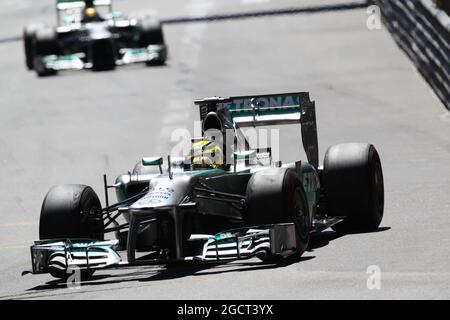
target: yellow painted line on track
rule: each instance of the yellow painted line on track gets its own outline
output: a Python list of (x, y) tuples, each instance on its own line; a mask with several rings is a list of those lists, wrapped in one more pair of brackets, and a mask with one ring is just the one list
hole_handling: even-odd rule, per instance
[(22, 222), (8, 223), (0, 224), (0, 228), (9, 228), (19, 226), (37, 225), (38, 223), (34, 221), (24, 221)]
[[(23, 241), (7, 242), (0, 243), (0, 250), (15, 249), (21, 249), (28, 248), (32, 245), (34, 240), (21, 240)], [(19, 221), (21, 222), (16, 222), (6, 223), (0, 224), (0, 229), (13, 228), (24, 226), (33, 226), (38, 225), (38, 223), (34, 221)]]
[(28, 240), (30, 241), (25, 241), (15, 242), (0, 244), (0, 250), (13, 249), (21, 249), (28, 248), (35, 242), (32, 240)]

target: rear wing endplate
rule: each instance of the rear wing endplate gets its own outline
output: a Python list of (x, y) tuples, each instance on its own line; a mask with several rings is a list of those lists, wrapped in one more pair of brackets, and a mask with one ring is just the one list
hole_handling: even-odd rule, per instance
[(200, 118), (202, 122), (208, 113), (213, 112), (224, 115), (238, 127), (251, 127), (301, 123), (301, 127), (302, 143), (309, 163), (317, 168), (319, 164), (318, 153), (318, 146), (317, 129), (315, 109), (315, 102), (310, 100), (309, 93), (305, 92), (298, 92), (296, 93), (288, 93), (264, 95), (243, 96), (223, 98), (219, 97), (206, 98), (193, 102), (200, 107)]

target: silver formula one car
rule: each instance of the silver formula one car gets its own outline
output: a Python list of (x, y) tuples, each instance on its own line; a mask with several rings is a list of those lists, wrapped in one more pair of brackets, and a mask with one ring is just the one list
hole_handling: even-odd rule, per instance
[[(374, 145), (358, 143), (341, 144), (330, 147), (326, 152), (323, 167), (319, 167), (315, 107), (307, 92), (223, 98), (208, 98), (196, 101), (202, 123), (202, 137), (192, 139), (190, 152), (184, 157), (168, 157), (167, 168), (163, 168), (163, 157), (143, 158), (132, 171), (118, 177), (114, 185), (108, 186), (105, 175), (106, 207), (102, 208), (98, 197), (91, 187), (80, 185), (63, 185), (52, 188), (45, 197), (40, 216), (40, 239), (31, 248), (33, 273), (50, 273), (56, 277), (64, 278), (73, 268), (79, 268), (86, 275), (91, 275), (95, 270), (125, 266), (183, 261), (200, 262), (220, 262), (257, 257), (263, 260), (280, 259), (295, 254), (302, 254), (307, 247), (312, 232), (319, 232), (329, 227), (339, 232), (374, 230), (378, 228), (383, 216), (384, 194), (382, 169), (379, 157)], [(301, 128), (302, 143), (308, 160), (289, 163), (274, 161), (271, 147), (252, 149), (241, 128), (276, 125), (297, 123)], [(119, 202), (113, 205), (108, 204), (108, 188), (114, 188)], [(114, 239), (105, 241), (104, 235), (115, 233)], [(127, 253), (122, 258), (120, 250)]]
[(167, 50), (165, 45), (161, 23), (153, 16), (146, 16), (139, 18), (127, 18), (119, 12), (113, 11), (112, 0), (56, 0), (57, 18), (57, 27), (35, 24), (27, 25), (24, 29), (23, 38), (27, 69), (36, 71), (39, 76), (53, 75), (62, 70), (80, 70), (86, 68), (96, 70), (112, 70), (118, 65), (144, 62), (148, 64), (164, 64), (167, 56)]

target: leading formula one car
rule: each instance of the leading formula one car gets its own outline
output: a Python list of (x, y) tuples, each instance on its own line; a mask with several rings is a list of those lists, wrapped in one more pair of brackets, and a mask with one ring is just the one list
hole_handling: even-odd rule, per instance
[[(338, 232), (377, 230), (383, 216), (384, 198), (383, 174), (379, 156), (373, 145), (360, 143), (341, 144), (330, 147), (325, 154), (323, 167), (319, 167), (315, 106), (308, 93), (297, 93), (221, 98), (214, 97), (195, 101), (200, 110), (202, 136), (193, 140), (187, 156), (168, 158), (167, 169), (163, 169), (163, 157), (148, 157), (137, 163), (133, 171), (119, 176), (111, 187), (104, 175), (106, 207), (102, 208), (98, 197), (91, 187), (83, 185), (64, 185), (53, 187), (45, 197), (40, 214), (40, 239), (31, 248), (33, 274), (49, 273), (62, 279), (78, 267), (84, 276), (90, 276), (95, 270), (133, 265), (164, 264), (181, 261), (200, 262), (219, 262), (257, 257), (263, 260), (276, 260), (295, 254), (301, 255), (307, 247), (311, 234), (331, 227)], [(299, 123), (307, 161), (284, 163), (273, 160), (272, 147), (253, 148), (240, 128)], [(119, 202), (110, 206), (108, 199), (108, 188), (114, 188)], [(115, 240), (104, 240), (105, 234), (114, 233)], [(119, 253), (126, 250), (126, 259)]]
[(165, 63), (167, 54), (161, 23), (154, 17), (149, 15), (138, 18), (128, 18), (113, 10), (112, 0), (56, 0), (57, 26), (53, 27), (44, 25), (30, 24), (25, 27), (23, 35), (26, 65), (29, 70), (35, 70), (39, 76), (55, 75), (60, 70), (78, 70), (88, 68), (95, 70), (112, 70), (118, 65), (140, 62), (144, 62), (148, 65)]

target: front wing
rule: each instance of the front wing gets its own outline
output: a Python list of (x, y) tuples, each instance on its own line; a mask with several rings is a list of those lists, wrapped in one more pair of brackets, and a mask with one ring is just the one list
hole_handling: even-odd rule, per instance
[[(166, 59), (166, 49), (165, 45), (151, 45), (145, 48), (124, 48), (120, 49), (120, 59), (116, 60), (116, 65), (125, 65), (145, 62), (149, 63), (154, 62), (158, 62)], [(92, 69), (92, 62), (85, 62), (86, 58), (84, 53), (80, 53), (78, 54), (73, 54), (58, 56), (60, 55), (50, 55), (37, 58), (40, 60), (39, 63), (45, 70), (59, 71), (72, 70)]]
[(222, 232), (215, 235), (192, 235), (188, 241), (202, 241), (203, 245), (197, 255), (186, 257), (180, 260), (140, 259), (131, 262), (123, 261), (118, 251), (119, 247), (119, 240), (99, 241), (88, 239), (69, 239), (38, 241), (31, 247), (32, 273), (37, 274), (48, 273), (53, 269), (60, 271), (68, 271), (76, 269), (83, 270), (92, 270), (110, 268), (117, 268), (127, 266), (175, 262), (180, 261), (215, 262), (223, 262), (246, 259), (257, 257), (286, 257), (296, 252), (296, 244), (295, 227), (293, 223), (285, 223), (245, 228), (235, 229)]

